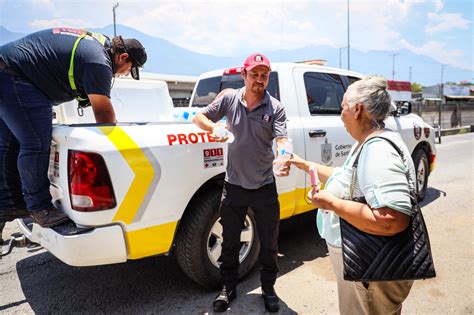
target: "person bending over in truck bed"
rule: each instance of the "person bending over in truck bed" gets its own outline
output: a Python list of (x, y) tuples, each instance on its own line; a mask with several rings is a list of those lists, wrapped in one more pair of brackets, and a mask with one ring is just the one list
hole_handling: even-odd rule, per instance
[[(217, 313), (226, 311), (231, 301), (236, 298), (236, 287), (238, 279), (240, 236), (248, 208), (251, 207), (255, 215), (261, 246), (259, 259), (262, 266), (261, 273), (262, 292), (266, 309), (272, 313), (279, 310), (279, 299), (274, 290), (278, 270), (277, 259), (277, 252), (280, 212), (278, 197), (272, 166), (274, 158), (272, 147), (273, 139), (276, 138), (277, 147), (287, 141), (286, 118), (284, 107), (266, 91), (271, 70), (270, 63), (264, 55), (257, 53), (246, 58), (242, 71), (245, 87), (227, 92), (196, 115), (193, 122), (202, 129), (214, 133), (214, 128), (219, 125), (218, 120), (227, 117), (226, 127), (236, 136), (234, 142), (228, 144), (228, 160), (222, 198), (219, 211), (223, 228), (223, 239), (220, 270), (223, 284), (222, 289), (213, 303), (213, 308)], [(283, 176), (288, 175), (289, 167), (286, 165)], [(217, 138), (216, 141), (224, 141), (225, 139)]]
[(75, 99), (83, 106), (91, 105), (97, 123), (115, 123), (116, 119), (110, 98), (112, 78), (131, 73), (134, 79), (139, 79), (139, 69), (146, 62), (147, 54), (141, 43), (135, 39), (124, 39), (120, 36), (114, 37), (111, 42), (103, 35), (82, 30), (66, 28), (56, 28), (40, 31), (4, 45), (0, 49), (0, 223), (31, 215), (34, 221), (43, 227), (49, 227), (68, 221), (67, 216), (53, 206), (49, 189), (50, 183), (48, 178), (49, 155), (52, 136), (52, 106)]

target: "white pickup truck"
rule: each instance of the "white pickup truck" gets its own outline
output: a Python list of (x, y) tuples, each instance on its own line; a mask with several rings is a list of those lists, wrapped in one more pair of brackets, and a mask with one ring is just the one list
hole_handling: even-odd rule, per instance
[[(62, 104), (56, 111), (58, 125), (54, 126), (50, 171), (51, 188), (56, 203), (73, 221), (60, 227), (43, 228), (26, 220), (18, 220), (21, 231), (32, 241), (40, 244), (65, 263), (74, 266), (86, 266), (119, 263), (134, 259), (174, 252), (181, 267), (188, 276), (200, 284), (211, 287), (219, 284), (218, 261), (221, 252), (222, 230), (217, 211), (221, 195), (227, 154), (227, 144), (213, 142), (209, 135), (189, 122), (195, 107), (177, 111), (181, 121), (177, 123), (165, 82), (153, 80), (136, 81), (124, 79), (115, 81), (112, 98), (120, 123), (115, 126), (94, 124), (90, 109), (86, 109), (82, 117), (77, 116), (75, 104)], [(343, 164), (354, 141), (348, 135), (340, 119), (340, 106), (343, 94), (349, 84), (361, 77), (357, 73), (325, 67), (294, 63), (281, 64), (273, 63), (268, 91), (286, 107), (289, 137), (293, 139), (295, 153), (309, 160), (335, 166)], [(398, 109), (386, 122), (387, 127), (400, 132), (413, 155), (418, 175), (418, 187), (420, 198), (425, 194), (428, 176), (433, 168), (436, 154), (433, 129), (410, 111), (410, 107)], [(276, 178), (281, 206), (281, 218), (284, 219), (314, 209), (306, 197), (310, 185), (308, 175), (293, 167), (289, 177)], [(204, 73), (197, 83), (191, 102), (193, 106), (205, 106), (224, 88), (236, 88), (243, 85), (239, 67)], [(250, 210), (241, 234), (240, 273), (244, 276), (255, 264), (259, 247), (253, 215)]]

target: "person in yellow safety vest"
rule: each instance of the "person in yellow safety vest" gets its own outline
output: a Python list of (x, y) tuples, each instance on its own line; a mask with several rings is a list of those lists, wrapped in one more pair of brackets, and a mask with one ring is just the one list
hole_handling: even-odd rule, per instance
[(91, 33), (84, 30), (67, 28), (54, 28), (33, 33), (15, 41), (0, 46), (0, 224), (17, 218), (31, 216), (35, 222), (43, 227), (49, 227), (66, 222), (69, 218), (53, 205), (49, 189), (50, 183), (48, 177), (49, 155), (52, 136), (52, 106), (77, 98), (81, 107), (90, 104), (94, 113), (97, 123), (116, 123), (115, 113), (110, 98), (112, 79), (118, 76), (131, 74), (134, 79), (139, 79), (139, 70), (147, 61), (147, 54), (142, 44), (137, 39), (125, 39), (120, 36), (115, 37), (110, 41), (104, 35)]

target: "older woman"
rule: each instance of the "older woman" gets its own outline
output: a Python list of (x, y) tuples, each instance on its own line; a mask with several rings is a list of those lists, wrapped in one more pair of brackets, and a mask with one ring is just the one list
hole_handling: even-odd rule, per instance
[[(415, 184), (415, 173), (412, 160), (403, 161), (401, 157), (390, 143), (383, 139), (373, 137), (380, 136), (391, 139), (402, 151), (407, 158), (410, 154), (399, 134), (384, 128), (384, 121), (390, 112), (391, 102), (386, 80), (379, 76), (368, 76), (349, 86), (343, 98), (341, 118), (347, 130), (356, 142), (343, 166), (334, 168), (306, 161), (296, 156), (290, 162), (296, 166), (308, 172), (310, 166), (315, 164), (321, 181), (326, 184), (324, 190), (310, 192), (311, 201), (320, 209), (317, 218), (318, 231), (327, 243), (331, 261), (337, 278), (340, 314), (397, 314), (401, 313), (402, 303), (410, 291), (413, 281), (363, 282), (352, 282), (343, 280), (343, 266), (341, 246), (340, 218), (344, 219), (362, 231), (377, 235), (393, 235), (404, 230), (409, 224), (411, 211), (410, 190)], [(360, 203), (349, 200), (352, 165), (355, 158), (361, 149), (354, 192), (355, 197), (364, 196), (367, 204)]]

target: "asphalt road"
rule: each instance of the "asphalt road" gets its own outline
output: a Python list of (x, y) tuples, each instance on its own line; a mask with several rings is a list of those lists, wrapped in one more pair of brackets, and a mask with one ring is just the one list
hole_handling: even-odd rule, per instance
[[(181, 272), (174, 257), (156, 257), (115, 265), (81, 268), (71, 267), (62, 263), (41, 248), (20, 248), (0, 261), (0, 313), (11, 314), (54, 313), (138, 313), (201, 314), (211, 312), (211, 303), (217, 292), (207, 290), (195, 284)], [(474, 133), (443, 137), (443, 143), (437, 146), (438, 151), (437, 166), (430, 178), (428, 195), (422, 205), (430, 235), (437, 274), (437, 279), (416, 282), (404, 306), (404, 314), (472, 314), (474, 310), (473, 280), (474, 252), (473, 247), (474, 173)], [(275, 287), (283, 302), (280, 314), (337, 314), (337, 298), (335, 278), (331, 268), (324, 241), (318, 237), (314, 222), (315, 213), (312, 212), (283, 223), (280, 238), (280, 276)], [(228, 314), (264, 313), (260, 291), (258, 270), (255, 269), (239, 286), (239, 295)], [(4, 238), (17, 231), (15, 224), (8, 224), (4, 234)]]

